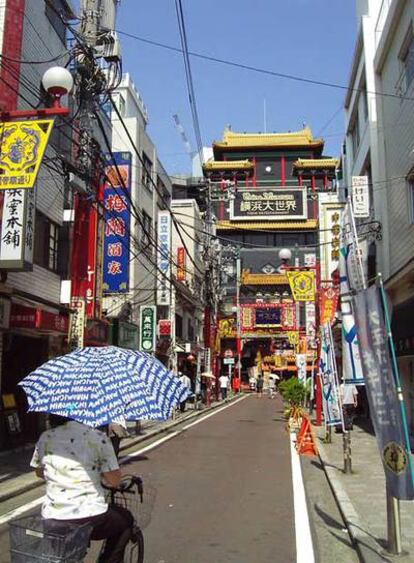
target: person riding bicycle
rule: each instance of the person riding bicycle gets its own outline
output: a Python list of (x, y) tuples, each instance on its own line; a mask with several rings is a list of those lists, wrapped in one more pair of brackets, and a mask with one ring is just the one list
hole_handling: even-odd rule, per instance
[(125, 548), (132, 535), (133, 527), (133, 517), (129, 511), (119, 506), (108, 506), (101, 483), (101, 479), (109, 486), (115, 488), (119, 487), (122, 475), (110, 440), (103, 432), (70, 419), (54, 415), (49, 415), (50, 429), (42, 433), (36, 445), (30, 465), (35, 469), (37, 476), (46, 481), (46, 494), (42, 509), (42, 517), (47, 520), (52, 529), (63, 532), (70, 524), (90, 524), (92, 527), (91, 540), (106, 540), (105, 548), (99, 559), (99, 563), (122, 563)]

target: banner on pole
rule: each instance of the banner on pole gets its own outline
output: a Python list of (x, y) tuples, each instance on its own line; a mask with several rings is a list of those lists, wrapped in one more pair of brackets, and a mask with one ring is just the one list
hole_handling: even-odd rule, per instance
[(0, 156), (0, 189), (22, 189), (33, 188), (53, 126), (54, 120), (37, 120), (4, 122), (0, 124), (1, 151)]
[(362, 261), (362, 254), (359, 246), (354, 217), (351, 203), (348, 200), (343, 212), (341, 222), (340, 251), (340, 268), (341, 282), (345, 276), (348, 289), (347, 294), (351, 291), (357, 292), (365, 289), (366, 285)]
[(307, 358), (306, 354), (296, 354), (296, 362), (298, 379), (303, 383), (306, 381)]
[(323, 409), (326, 426), (335, 426), (339, 424), (343, 424), (343, 420), (337, 373), (334, 352), (332, 334), (330, 326), (328, 323), (321, 327), (320, 372), (322, 387)]
[(400, 500), (414, 500), (413, 480), (411, 471), (410, 454), (407, 450), (404, 434), (404, 425), (399, 403), (390, 359), (387, 335), (379, 290), (375, 285), (355, 295), (355, 318), (361, 345), (361, 355), (365, 376), (367, 395), (370, 408), (370, 412), (390, 494)]
[(312, 271), (287, 271), (286, 273), (292, 293), (293, 297), (295, 301), (315, 301), (315, 273)]
[(334, 320), (338, 305), (339, 297), (339, 288), (331, 286), (325, 287), (321, 286), (319, 293), (320, 321), (321, 326), (329, 322), (331, 325)]

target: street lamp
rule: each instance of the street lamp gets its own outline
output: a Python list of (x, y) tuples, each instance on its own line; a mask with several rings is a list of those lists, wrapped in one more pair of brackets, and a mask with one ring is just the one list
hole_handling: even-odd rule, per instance
[(71, 73), (66, 68), (58, 66), (54, 66), (46, 70), (42, 78), (42, 84), (44, 88), (53, 98), (53, 108), (62, 108), (60, 103), (61, 97), (67, 94), (72, 90), (73, 84), (73, 78)]

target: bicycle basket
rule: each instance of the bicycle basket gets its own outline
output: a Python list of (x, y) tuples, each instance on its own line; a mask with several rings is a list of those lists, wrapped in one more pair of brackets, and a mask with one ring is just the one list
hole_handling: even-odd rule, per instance
[(156, 497), (156, 489), (151, 485), (144, 482), (142, 503), (136, 484), (129, 491), (116, 491), (111, 498), (109, 494), (109, 503), (121, 506), (129, 510), (136, 520), (138, 526), (142, 529), (146, 528), (149, 525)]
[(9, 525), (10, 545), (11, 563), (45, 562), (50, 563), (79, 563), (85, 557), (92, 527), (88, 524), (78, 525), (70, 523), (59, 522), (59, 529), (49, 521), (45, 520), (39, 515), (31, 515), (12, 521)]

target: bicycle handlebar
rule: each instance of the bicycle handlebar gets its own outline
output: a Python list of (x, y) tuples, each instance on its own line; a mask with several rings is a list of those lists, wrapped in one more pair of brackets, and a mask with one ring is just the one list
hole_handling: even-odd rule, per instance
[(127, 475), (123, 476), (119, 487), (112, 487), (101, 482), (103, 488), (110, 491), (115, 492), (120, 492), (124, 493), (130, 491), (134, 485), (136, 485), (140, 496), (141, 504), (143, 501), (143, 481), (141, 477), (133, 475)]

